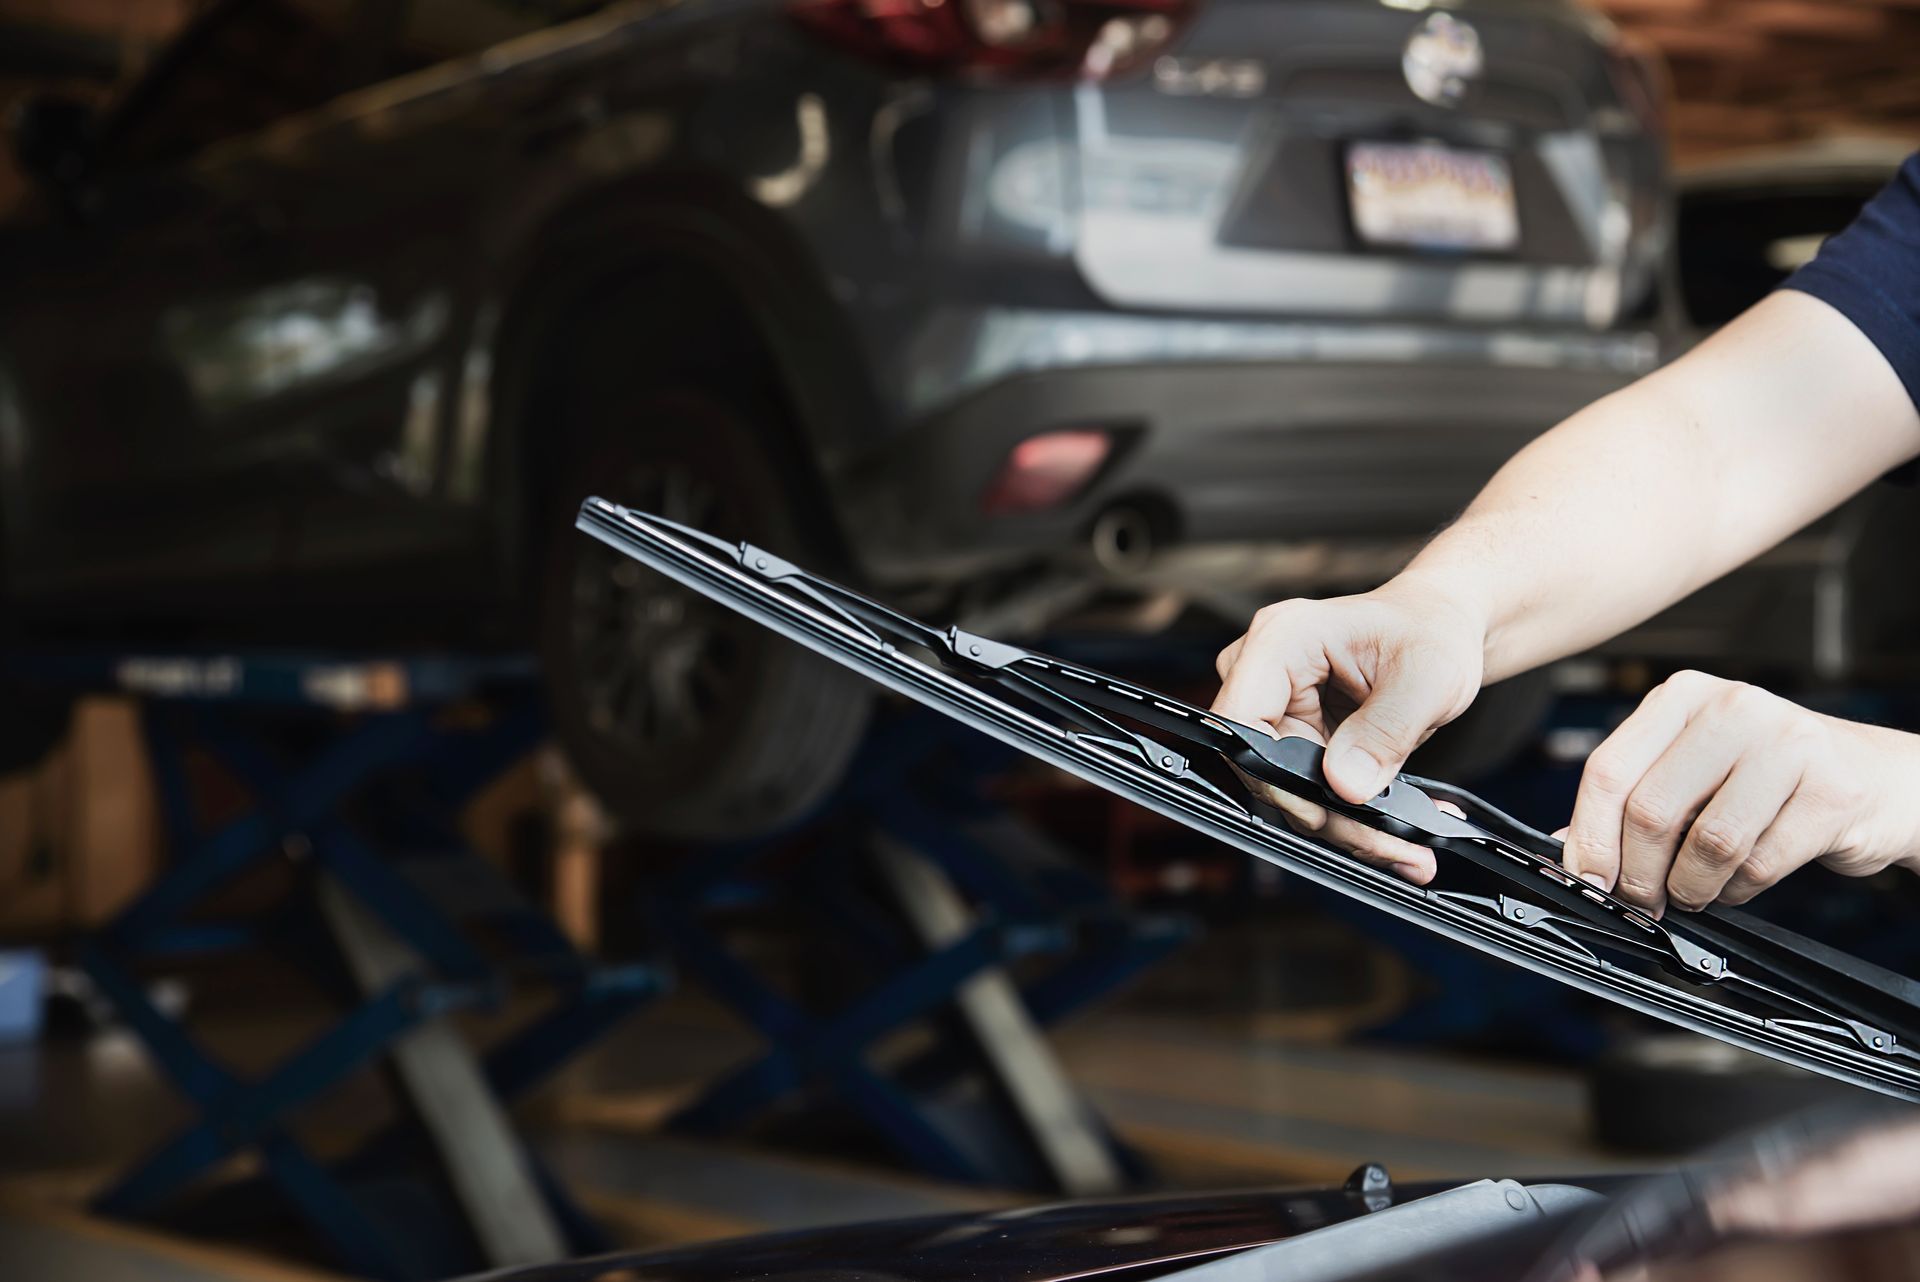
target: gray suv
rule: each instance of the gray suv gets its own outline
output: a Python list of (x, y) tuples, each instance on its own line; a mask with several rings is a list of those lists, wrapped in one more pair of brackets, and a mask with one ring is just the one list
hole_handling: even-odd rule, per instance
[(1197, 599), (1230, 614), (1266, 593), (1356, 576), (1444, 518), (1532, 433), (1656, 364), (1666, 326), (1668, 217), (1656, 81), (1594, 15), (1559, 0), (827, 0), (587, 4), (547, 0), (228, 0), (213, 5), (108, 113), (40, 99), (16, 120), (16, 150), (38, 184), (0, 233), (0, 537), (11, 640), (540, 648), (559, 733), (585, 778), (627, 818), (662, 832), (707, 836), (759, 831), (800, 814), (837, 780), (864, 723), (866, 694), (792, 649), (595, 551), (567, 519), (588, 491), (764, 544), (919, 605), (1019, 633), (1054, 625), (1100, 601), (1158, 603), (1128, 616), (1137, 627)]

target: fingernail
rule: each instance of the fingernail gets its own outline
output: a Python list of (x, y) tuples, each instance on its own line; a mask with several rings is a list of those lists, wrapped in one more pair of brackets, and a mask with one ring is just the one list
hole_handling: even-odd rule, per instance
[(1361, 785), (1369, 795), (1377, 791), (1381, 767), (1368, 753), (1358, 747), (1350, 746), (1339, 750), (1334, 759), (1335, 773), (1351, 784)]
[(1588, 871), (1578, 874), (1579, 878), (1598, 889), (1605, 891), (1609, 889), (1607, 879), (1597, 872)]

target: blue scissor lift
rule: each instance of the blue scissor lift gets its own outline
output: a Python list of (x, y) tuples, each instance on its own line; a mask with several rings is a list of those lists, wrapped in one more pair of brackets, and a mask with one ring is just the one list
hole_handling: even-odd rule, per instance
[[(656, 965), (603, 965), (584, 955), (456, 833), (459, 807), (536, 744), (544, 732), (532, 663), (518, 658), (357, 658), (277, 654), (73, 654), (9, 656), (8, 673), (21, 681), (138, 696), (169, 841), (169, 864), (153, 885), (82, 948), (82, 965), (194, 1110), (194, 1120), (98, 1195), (96, 1209), (120, 1217), (148, 1217), (197, 1199), (229, 1206), (228, 1220), (289, 1204), (339, 1262), (357, 1274), (396, 1282), (554, 1259), (607, 1246), (537, 1155), (513, 1132), (505, 1106), (664, 987)], [(242, 1074), (210, 1054), (187, 1021), (153, 1000), (140, 976), (158, 963), (275, 950), (308, 971), (339, 1002), (337, 1019), (267, 1071)], [(296, 1134), (301, 1109), (363, 1068), (384, 1066), (401, 1105), (396, 1121), (346, 1157), (317, 1155)], [(291, 865), (291, 890), (273, 911), (228, 921), (206, 907), (240, 876), (275, 862)], [(449, 1017), (501, 1009), (508, 996), (533, 987), (550, 995), (537, 1012), (486, 1051), (475, 1050)], [(196, 798), (194, 757), (210, 758), (248, 800), (209, 825)], [(258, 1176), (212, 1188), (207, 1177), (241, 1154), (255, 1158)]]
[[(701, 851), (645, 895), (647, 909), (679, 972), (714, 995), (763, 1040), (760, 1052), (712, 1082), (668, 1121), (682, 1133), (717, 1135), (752, 1130), (781, 1115), (852, 1120), (904, 1165), (943, 1179), (1082, 1196), (1109, 1194), (1145, 1182), (1144, 1166), (1071, 1082), (1044, 1031), (1109, 993), (1192, 937), (1194, 924), (1182, 915), (1140, 911), (1117, 900), (1101, 878), (993, 794), (993, 785), (1023, 761), (1019, 754), (931, 712), (902, 712), (884, 719), (864, 745), (841, 792), (796, 834)], [(737, 941), (730, 920), (765, 907), (798, 905), (808, 956), (834, 960), (826, 997), (776, 982)]]
[[(138, 697), (168, 834), (170, 862), (152, 886), (83, 947), (82, 964), (195, 1112), (193, 1121), (97, 1196), (96, 1208), (111, 1215), (230, 1227), (290, 1206), (341, 1265), (368, 1278), (417, 1280), (592, 1251), (608, 1245), (506, 1118), (505, 1107), (666, 985), (661, 964), (603, 965), (583, 955), (459, 838), (454, 820), (462, 805), (544, 735), (534, 663), (518, 658), (159, 653), (0, 655), (13, 680)], [(1191, 936), (1186, 918), (1135, 912), (988, 792), (1019, 757), (928, 713), (885, 718), (838, 795), (794, 831), (750, 844), (692, 849), (678, 874), (652, 886), (643, 905), (675, 967), (697, 980), (764, 1038), (764, 1053), (709, 1084), (670, 1124), (702, 1135), (747, 1130), (798, 1101), (860, 1121), (905, 1164), (943, 1178), (1090, 1195), (1138, 1184), (1144, 1173), (1054, 1059), (1043, 1030), (1131, 977)], [(159, 965), (262, 949), (278, 950), (338, 998), (338, 1019), (265, 1072), (243, 1073), (218, 1060), (186, 1021), (150, 997), (141, 975)], [(736, 948), (725, 917), (742, 903), (796, 906), (810, 931), (856, 957), (840, 993), (827, 1004), (798, 1000)], [(345, 1157), (314, 1152), (297, 1133), (302, 1109), (365, 1067), (387, 1068), (404, 1116)], [(449, 1017), (498, 1009), (533, 981), (553, 995), (542, 1012), (484, 1052), (473, 1050)], [(271, 863), (290, 867), (293, 888), (276, 911), (232, 921), (209, 913), (228, 884)], [(250, 800), (210, 823), (195, 793), (206, 757)], [(910, 1028), (922, 1032), (918, 1053), (897, 1056), (888, 1044)], [(244, 1154), (258, 1175), (208, 1180)]]

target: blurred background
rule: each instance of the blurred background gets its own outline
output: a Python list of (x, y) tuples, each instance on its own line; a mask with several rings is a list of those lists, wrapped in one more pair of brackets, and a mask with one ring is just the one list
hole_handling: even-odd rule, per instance
[[(1897, 0), (737, 0), (0, 0), (0, 645), (0, 1272), (29, 1278), (439, 1277), (593, 1250), (1114, 1192), (1335, 1183), (1366, 1161), (1407, 1179), (1641, 1168), (1840, 1088), (1676, 1035), (1320, 892), (908, 708), (574, 533), (577, 504), (594, 493), (777, 552), (930, 619), (1043, 648), (1206, 703), (1215, 653), (1269, 600), (1361, 590), (1386, 578), (1530, 436), (1687, 349), (1805, 263), (1920, 143), (1920, 5)], [(1697, 666), (1848, 715), (1920, 727), (1913, 490), (1899, 476), (1602, 651), (1493, 687), (1414, 762), (1551, 830), (1564, 822), (1584, 755), (1667, 672)], [(1860, 885), (1808, 870), (1764, 914), (1913, 974), (1920, 900), (1901, 874)]]

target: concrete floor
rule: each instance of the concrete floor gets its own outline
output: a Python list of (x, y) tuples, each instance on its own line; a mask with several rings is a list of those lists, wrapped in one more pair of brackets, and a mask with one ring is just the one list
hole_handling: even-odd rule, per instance
[[(1399, 1052), (1262, 1039), (1232, 1021), (1117, 1009), (1073, 1022), (1057, 1042), (1069, 1070), (1120, 1133), (1139, 1148), (1172, 1187), (1221, 1187), (1339, 1180), (1361, 1161), (1381, 1161), (1402, 1178), (1464, 1174), (1521, 1176), (1594, 1170), (1618, 1165), (1584, 1140), (1584, 1096), (1572, 1075)], [(771, 1152), (733, 1143), (697, 1142), (657, 1134), (658, 1119), (702, 1080), (755, 1052), (756, 1040), (697, 997), (675, 997), (645, 1011), (569, 1069), (524, 1111), (523, 1122), (553, 1167), (624, 1244), (664, 1245), (757, 1231), (1012, 1204), (1020, 1195), (929, 1182), (842, 1157)], [(219, 1245), (105, 1223), (83, 1212), (89, 1191), (179, 1125), (186, 1113), (124, 1033), (0, 1050), (0, 1277), (67, 1282), (206, 1282), (225, 1278), (308, 1280), (329, 1275), (323, 1269), (274, 1257), (253, 1246)], [(206, 1017), (211, 1037), (231, 1049), (274, 1041), (268, 1030), (292, 1017), (278, 1011), (273, 1019)], [(316, 1105), (317, 1130), (364, 1107), (364, 1100), (347, 1090)]]

